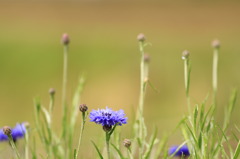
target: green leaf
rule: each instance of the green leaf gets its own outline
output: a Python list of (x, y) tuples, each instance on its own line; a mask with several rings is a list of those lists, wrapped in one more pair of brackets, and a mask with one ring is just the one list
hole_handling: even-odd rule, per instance
[(125, 158), (121, 152), (115, 145), (111, 143), (111, 144), (115, 150), (116, 150), (118, 154), (121, 159), (125, 159)]
[(144, 159), (149, 159), (153, 146), (154, 145), (157, 134), (157, 130), (158, 131), (156, 127), (153, 135), (152, 135), (150, 140), (150, 144), (144, 155)]
[(98, 154), (100, 159), (104, 159), (100, 151), (94, 142), (94, 141), (91, 140), (92, 143)]
[(233, 159), (237, 159), (240, 153), (240, 141), (239, 141), (234, 154)]

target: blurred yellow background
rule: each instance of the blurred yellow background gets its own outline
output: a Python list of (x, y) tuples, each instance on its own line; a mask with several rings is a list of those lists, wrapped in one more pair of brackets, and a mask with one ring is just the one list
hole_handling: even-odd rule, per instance
[[(147, 91), (145, 109), (145, 119), (150, 129), (156, 124), (159, 128), (160, 135), (164, 132), (172, 130), (187, 111), (185, 96), (183, 76), (183, 62), (180, 57), (183, 50), (188, 49), (191, 54), (192, 70), (190, 92), (192, 104), (200, 103), (209, 93), (211, 99), (212, 87), (211, 89), (212, 55), (211, 41), (217, 37), (221, 42), (221, 46), (219, 62), (219, 85), (217, 113), (220, 121), (232, 88), (239, 87), (240, 81), (240, 1), (193, 1), (189, 0), (175, 1), (116, 1), (91, 0), (87, 1), (26, 1), (22, 2), (6, 1), (0, 1), (0, 111), (0, 126), (8, 125), (14, 126), (16, 122), (29, 121), (31, 125), (34, 125), (33, 97), (40, 97), (44, 105), (48, 106), (49, 99), (48, 90), (52, 87), (56, 89), (55, 126), (60, 128), (62, 72), (63, 50), (60, 40), (62, 34), (66, 32), (70, 35), (71, 40), (70, 45), (67, 95), (69, 104), (80, 75), (84, 72), (87, 76), (87, 81), (82, 98), (82, 103), (86, 103), (90, 110), (107, 106), (117, 109), (124, 109), (131, 123), (133, 119), (132, 115), (138, 104), (139, 88), (139, 68), (140, 56), (136, 36), (141, 32), (145, 34), (147, 39), (152, 45), (145, 49), (151, 55), (150, 72), (150, 82), (159, 90), (159, 94), (149, 87)], [(86, 132), (88, 136), (84, 138), (86, 147), (90, 146), (89, 138), (96, 138), (96, 131), (101, 131), (100, 127), (92, 123), (87, 123)], [(238, 107), (234, 113), (233, 122), (239, 123), (238, 112), (240, 111), (238, 102)], [(124, 126), (121, 130), (125, 128), (130, 132), (130, 126)]]

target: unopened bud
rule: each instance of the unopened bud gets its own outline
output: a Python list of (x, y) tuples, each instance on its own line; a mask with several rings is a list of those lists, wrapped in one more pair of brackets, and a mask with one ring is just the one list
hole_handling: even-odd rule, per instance
[(212, 47), (215, 48), (220, 48), (220, 41), (216, 39), (212, 41)]
[(124, 139), (123, 144), (126, 148), (129, 148), (131, 145), (131, 141), (128, 139)]
[(67, 33), (64, 33), (62, 36), (62, 40), (61, 38), (62, 44), (67, 45), (68, 45), (70, 41), (69, 36)]
[(4, 134), (8, 136), (11, 135), (12, 130), (11, 129), (9, 126), (4, 126), (3, 129)]
[(138, 34), (137, 39), (138, 41), (143, 42), (146, 40), (145, 35), (143, 33), (139, 33), (141, 34)]
[(86, 104), (82, 104), (79, 106), (79, 110), (82, 112), (86, 112), (88, 109), (87, 105)]
[(182, 54), (182, 59), (184, 60), (188, 59), (190, 55), (189, 51), (185, 50), (184, 50)]
[(150, 58), (149, 54), (145, 53), (144, 56), (144, 61), (145, 63), (149, 63), (150, 62)]
[(112, 127), (113, 126), (108, 125), (104, 125), (103, 128), (104, 131), (107, 132), (111, 131)]
[(50, 88), (49, 90), (49, 94), (52, 95), (56, 94), (55, 93), (55, 89), (54, 88)]

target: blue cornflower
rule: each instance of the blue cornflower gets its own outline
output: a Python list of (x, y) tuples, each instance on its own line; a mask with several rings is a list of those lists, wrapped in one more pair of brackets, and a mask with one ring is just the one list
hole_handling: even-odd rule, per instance
[(174, 157), (175, 156), (180, 156), (178, 157), (185, 156), (189, 156), (190, 154), (189, 150), (187, 146), (188, 145), (183, 145), (176, 153), (176, 149), (177, 150), (179, 146), (172, 146), (169, 150), (169, 155), (171, 155), (175, 153)]
[[(13, 128), (12, 129), (11, 136), (12, 134), (13, 141), (15, 141), (20, 138), (24, 137), (24, 136), (26, 132), (26, 123), (22, 123), (18, 124), (15, 124), (17, 125)], [(8, 136), (4, 134), (3, 129), (0, 129), (0, 141), (8, 141)]]
[(102, 126), (106, 126), (110, 127), (115, 125), (116, 124), (120, 125), (128, 123), (127, 122), (127, 116), (126, 118), (123, 110), (114, 111), (111, 109), (107, 107), (104, 109), (92, 110), (92, 112), (90, 112), (90, 121), (95, 122), (97, 124), (101, 124)]

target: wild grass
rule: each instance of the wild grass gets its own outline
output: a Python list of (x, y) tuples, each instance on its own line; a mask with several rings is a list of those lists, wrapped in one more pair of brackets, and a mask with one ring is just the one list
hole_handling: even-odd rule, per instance
[[(39, 98), (34, 99), (35, 121), (35, 128), (22, 127), (20, 130), (14, 128), (4, 127), (0, 134), (0, 141), (9, 141), (14, 153), (14, 158), (21, 159), (79, 159), (81, 152), (81, 143), (82, 139), (86, 134), (85, 126), (89, 121), (88, 117), (90, 116), (91, 121), (101, 125), (106, 134), (105, 139), (106, 153), (103, 147), (99, 146), (93, 141), (91, 141), (93, 147), (96, 151), (96, 158), (105, 159), (163, 159), (179, 158), (200, 159), (213, 159), (218, 158), (231, 159), (235, 159), (239, 158), (240, 150), (240, 142), (239, 137), (240, 130), (236, 124), (235, 131), (229, 130), (232, 114), (236, 106), (236, 102), (238, 93), (237, 89), (233, 90), (230, 96), (229, 102), (226, 107), (223, 124), (216, 121), (217, 97), (217, 87), (218, 57), (220, 45), (219, 41), (213, 41), (213, 57), (212, 92), (213, 98), (210, 105), (207, 104), (209, 100), (208, 96), (204, 99), (202, 103), (196, 103), (192, 104), (190, 101), (190, 89), (191, 65), (190, 54), (187, 50), (183, 52), (182, 57), (184, 64), (184, 81), (186, 96), (186, 105), (188, 111), (179, 122), (175, 130), (160, 138), (158, 134), (158, 128), (156, 127), (153, 132), (149, 133), (144, 119), (144, 113), (145, 97), (148, 85), (155, 89), (149, 81), (149, 64), (150, 60), (149, 55), (145, 53), (145, 48), (151, 46), (143, 34), (139, 34), (137, 38), (139, 44), (140, 74), (140, 81), (139, 104), (136, 111), (136, 118), (132, 119), (129, 115), (128, 120), (133, 120), (132, 131), (134, 132), (131, 138), (121, 141), (120, 132), (117, 128), (126, 122), (126, 118), (123, 110), (117, 111), (108, 108), (96, 110), (89, 113), (87, 105), (81, 103), (81, 96), (85, 83), (85, 75), (81, 76), (70, 104), (66, 99), (67, 89), (68, 51), (70, 42), (68, 34), (64, 34), (62, 38), (64, 60), (63, 65), (62, 107), (62, 122), (61, 131), (56, 131), (53, 127), (53, 121), (55, 98), (55, 91), (52, 87), (49, 91), (50, 100), (48, 108), (44, 107)], [(182, 134), (182, 143), (173, 149), (169, 150), (168, 140), (176, 130), (181, 130)], [(14, 131), (17, 131), (25, 137), (25, 153), (19, 154), (16, 144), (17, 140), (12, 140), (15, 136)], [(78, 133), (76, 126), (77, 118), (80, 113), (81, 117), (81, 128)], [(75, 143), (74, 134), (79, 134), (77, 145)], [(37, 136), (32, 136), (33, 132), (37, 132)], [(39, 138), (40, 143), (36, 143), (36, 138)], [(239, 143), (235, 147), (233, 142)]]

